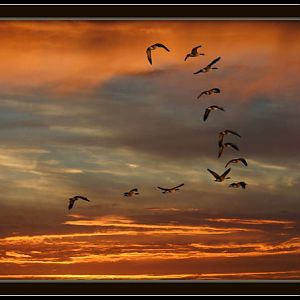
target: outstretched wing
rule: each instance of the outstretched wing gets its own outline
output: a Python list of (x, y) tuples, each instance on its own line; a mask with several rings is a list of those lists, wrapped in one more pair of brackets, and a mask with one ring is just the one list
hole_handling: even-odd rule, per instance
[(227, 130), (227, 132), (240, 137), (242, 136), (236, 132), (231, 130)]
[(202, 72), (203, 68), (201, 68), (201, 69), (193, 73), (193, 74), (197, 74)]
[(235, 149), (235, 150), (239, 151), (239, 149), (235, 144), (231, 143), (226, 143), (226, 145), (228, 145)]
[(160, 43), (156, 43), (154, 46), (160, 47), (165, 49), (166, 51), (170, 52), (170, 50), (164, 45)]
[(225, 168), (232, 162), (234, 161), (232, 160), (230, 160), (230, 162), (229, 160), (225, 166)]
[(239, 158), (239, 159), (245, 166), (249, 166), (248, 165), (247, 161), (243, 158)]
[(203, 92), (202, 92), (198, 95), (197, 99), (199, 99), (202, 95), (206, 94), (206, 91)]
[(212, 107), (214, 107), (220, 110), (225, 111), (225, 109), (219, 106), (215, 105)]
[(150, 48), (147, 48), (146, 53), (147, 53), (147, 57), (150, 64), (152, 65), (152, 61), (151, 50)]
[(210, 91), (214, 93), (220, 93), (221, 92), (219, 88), (212, 88)]
[(217, 57), (219, 58), (214, 59), (211, 63), (207, 65), (207, 68), (210, 68), (211, 67), (218, 62), (221, 58), (222, 57)]
[(222, 177), (226, 177), (227, 174), (228, 176), (228, 174), (231, 170), (231, 168), (227, 169), (221, 176)]
[(219, 178), (219, 175), (215, 172), (209, 169), (207, 169), (216, 179)]
[(203, 47), (200, 45), (196, 47), (194, 47), (191, 51), (191, 52), (193, 55), (197, 55), (198, 53), (197, 49), (198, 51), (198, 47), (199, 48)]
[(205, 111), (204, 115), (203, 120), (206, 121), (210, 113), (210, 109), (207, 108)]
[(185, 62), (190, 56), (190, 54), (187, 54), (184, 60)]
[(170, 191), (170, 189), (160, 187), (156, 187), (159, 189), (165, 192), (168, 191)]
[(83, 196), (76, 196), (73, 198), (79, 199), (90, 202), (91, 201), (87, 198)]
[(218, 144), (220, 148), (221, 146), (222, 148), (223, 144), (224, 135), (220, 133), (219, 136)]
[(176, 189), (183, 186), (184, 184), (184, 183), (177, 186), (172, 188), (173, 189), (171, 190)]
[(131, 190), (129, 191), (131, 192), (138, 192), (138, 190), (139, 189), (135, 188)]
[(219, 147), (218, 158), (220, 158), (224, 149), (224, 146), (222, 145), (220, 146)]
[(71, 210), (74, 205), (75, 201), (74, 199), (69, 199), (69, 204), (68, 209)]

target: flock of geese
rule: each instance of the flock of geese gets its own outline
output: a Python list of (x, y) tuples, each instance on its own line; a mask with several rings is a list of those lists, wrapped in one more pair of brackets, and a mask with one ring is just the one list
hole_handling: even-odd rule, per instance
[[(225, 148), (231, 148), (237, 151), (240, 151), (237, 145), (230, 142), (224, 142), (224, 137), (228, 135), (234, 135), (241, 138), (240, 134), (232, 130), (225, 130), (219, 133), (218, 147), (219, 146), (218, 158), (220, 158)], [(163, 43), (157, 43), (150, 46), (146, 49), (147, 58), (151, 66), (153, 64), (152, 55), (152, 51), (161, 48), (168, 52), (171, 52)], [(221, 57), (217, 57), (216, 59), (212, 60), (209, 64), (195, 72), (192, 74), (206, 73), (212, 70), (216, 70), (219, 68), (214, 65), (221, 60)], [(224, 173), (220, 175), (210, 169), (207, 169), (214, 178), (216, 182), (222, 182), (227, 179), (232, 178), (227, 176), (230, 172), (232, 168), (228, 168)], [(204, 110), (203, 122), (207, 120), (211, 112), (217, 110), (225, 112), (224, 108), (217, 105), (211, 105)], [(191, 58), (205, 55), (205, 53), (201, 53), (197, 50), (203, 47), (200, 45), (193, 48), (185, 57), (184, 62), (189, 58)], [(222, 91), (217, 87), (201, 92), (196, 99), (200, 99), (203, 95), (209, 96), (214, 94), (218, 94)], [(179, 191), (184, 184), (184, 183), (179, 185), (171, 188), (156, 187), (164, 193), (173, 193)], [(69, 199), (69, 204), (68, 209), (71, 210), (77, 200), (81, 200), (90, 202), (90, 200), (83, 196), (75, 196)], [(234, 158), (226, 163), (225, 168), (226, 168), (231, 164), (236, 163), (234, 164), (240, 163), (245, 166), (249, 166), (245, 158)], [(140, 194), (137, 187), (123, 193), (123, 197), (131, 197)], [(228, 185), (231, 188), (241, 188), (245, 189), (247, 184), (243, 181), (239, 182), (234, 182)]]

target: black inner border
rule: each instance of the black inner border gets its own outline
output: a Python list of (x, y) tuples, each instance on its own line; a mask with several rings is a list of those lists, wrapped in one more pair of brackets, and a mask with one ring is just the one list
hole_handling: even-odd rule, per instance
[(0, 5), (0, 18), (89, 18), (175, 18), (263, 18), (299, 18), (300, 14), (299, 5), (211, 5), (191, 5)]

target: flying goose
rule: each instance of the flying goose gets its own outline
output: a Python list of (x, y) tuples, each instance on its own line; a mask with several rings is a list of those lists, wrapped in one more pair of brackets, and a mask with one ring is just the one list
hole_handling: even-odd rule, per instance
[(82, 196), (75, 196), (71, 198), (69, 198), (69, 204), (68, 209), (71, 210), (74, 205), (75, 201), (79, 200), (79, 199), (90, 202), (91, 201), (87, 198)]
[(214, 93), (219, 93), (221, 92), (219, 88), (212, 88), (212, 89), (205, 91), (204, 91), (196, 98), (198, 99), (203, 95), (210, 95)]
[(134, 195), (139, 195), (138, 189), (137, 188), (133, 188), (135, 189), (131, 189), (129, 192), (125, 192), (124, 195), (124, 197), (132, 197)]
[(220, 148), (223, 143), (223, 140), (225, 135), (229, 135), (230, 134), (235, 135), (241, 138), (241, 135), (234, 131), (230, 130), (225, 130), (219, 133), (219, 144)]
[(244, 190), (246, 187), (247, 183), (243, 182), (239, 182), (235, 183), (232, 183), (228, 186), (234, 188), (239, 188), (241, 186)]
[(219, 57), (215, 59), (209, 64), (205, 67), (193, 73), (193, 74), (204, 73), (205, 73), (213, 69), (219, 69), (216, 67), (211, 67), (215, 64), (222, 58), (220, 57)]
[(221, 145), (219, 145), (219, 149), (218, 158), (220, 158), (220, 155), (221, 157), (223, 151), (225, 147), (230, 147), (238, 151), (239, 151), (239, 149), (235, 144), (231, 143), (225, 143)]
[(159, 47), (162, 48), (163, 48), (167, 51), (170, 52), (170, 50), (164, 45), (160, 43), (155, 43), (157, 44), (154, 44), (148, 47), (146, 51), (148, 60), (152, 66), (152, 58), (151, 51), (154, 50)]
[(184, 60), (185, 61), (190, 57), (196, 57), (202, 55), (206, 55), (203, 53), (199, 53), (197, 50), (203, 46), (200, 45), (198, 46), (193, 48), (189, 54), (187, 54)]
[(222, 175), (219, 175), (215, 172), (209, 169), (206, 169), (215, 177), (215, 181), (217, 182), (221, 182), (225, 180), (226, 179), (230, 179), (230, 177), (226, 177), (231, 170), (231, 168), (227, 169)]
[(205, 113), (203, 119), (205, 121), (206, 121), (209, 115), (212, 110), (220, 110), (225, 111), (224, 108), (221, 107), (216, 105), (211, 105), (213, 106), (208, 106), (210, 107), (206, 108)]
[(236, 163), (241, 162), (246, 166), (248, 166), (248, 164), (246, 160), (247, 159), (241, 158), (235, 158), (237, 159), (233, 159), (228, 162), (227, 163), (225, 167), (225, 168), (231, 163)]
[(168, 193), (172, 193), (180, 190), (178, 189), (184, 185), (185, 184), (181, 184), (177, 186), (172, 188), (168, 188), (156, 187), (164, 192), (162, 192), (163, 194)]

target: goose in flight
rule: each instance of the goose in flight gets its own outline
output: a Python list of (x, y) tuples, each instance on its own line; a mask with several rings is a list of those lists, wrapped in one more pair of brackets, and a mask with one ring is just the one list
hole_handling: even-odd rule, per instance
[(124, 197), (132, 197), (134, 195), (139, 195), (138, 189), (137, 188), (133, 188), (135, 189), (131, 189), (130, 191), (124, 193)]
[(215, 59), (209, 64), (205, 67), (193, 73), (193, 74), (204, 73), (205, 73), (211, 70), (218, 69), (217, 67), (213, 67), (213, 65), (217, 63), (221, 58), (222, 57), (219, 57)]
[(206, 169), (215, 177), (215, 181), (217, 182), (221, 182), (225, 180), (226, 179), (230, 179), (230, 177), (226, 177), (231, 170), (231, 168), (227, 169), (222, 175), (220, 175), (213, 171), (209, 169)]
[(219, 145), (219, 150), (218, 157), (219, 159), (222, 154), (224, 149), (224, 148), (229, 147), (230, 147), (238, 151), (239, 151), (239, 149), (235, 144), (231, 143), (225, 143), (221, 145)]
[(146, 51), (148, 60), (152, 66), (152, 53), (151, 51), (156, 49), (158, 48), (162, 48), (169, 52), (171, 51), (164, 45), (160, 43), (155, 43), (157, 44), (154, 44), (148, 47)]
[(202, 47), (201, 45), (198, 46), (193, 48), (190, 53), (187, 54), (184, 60), (185, 61), (190, 57), (196, 57), (201, 55), (205, 55), (204, 53), (200, 53), (199, 54), (198, 49)]
[(162, 192), (163, 194), (168, 193), (172, 193), (180, 190), (179, 188), (183, 186), (185, 184), (181, 184), (177, 186), (172, 188), (168, 188), (156, 187), (161, 190), (162, 190)]
[(243, 182), (239, 182), (235, 183), (231, 183), (229, 186), (229, 187), (236, 188), (242, 187), (244, 190), (246, 187), (247, 183)]
[(224, 108), (221, 107), (216, 105), (211, 105), (213, 106), (208, 106), (210, 107), (206, 108), (205, 113), (203, 119), (205, 121), (206, 121), (209, 115), (212, 110), (220, 110), (225, 111)]
[(75, 196), (71, 198), (69, 198), (69, 204), (68, 209), (71, 210), (74, 205), (75, 201), (79, 200), (79, 199), (90, 202), (91, 201), (87, 198), (82, 196)]
[(233, 159), (229, 161), (228, 161), (225, 167), (226, 168), (229, 164), (234, 163), (242, 162), (245, 166), (248, 166), (248, 164), (246, 160), (247, 159), (241, 158), (235, 158), (237, 159)]
[(196, 98), (198, 99), (203, 95), (211, 95), (215, 93), (219, 93), (221, 92), (219, 88), (212, 88), (212, 89), (205, 91), (204, 91)]
[(241, 138), (241, 135), (234, 131), (230, 130), (225, 130), (219, 133), (219, 146), (221, 147), (223, 143), (223, 140), (225, 135), (229, 135), (230, 134), (235, 135)]

